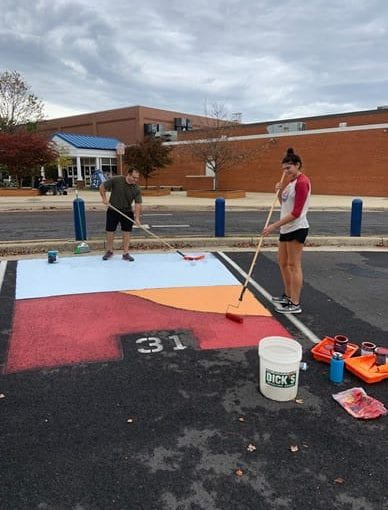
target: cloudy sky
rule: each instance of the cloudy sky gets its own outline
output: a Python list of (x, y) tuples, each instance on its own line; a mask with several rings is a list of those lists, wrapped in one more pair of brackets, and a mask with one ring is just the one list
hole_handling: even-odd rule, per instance
[(15, 70), (21, 74), (32, 90), (45, 104), (46, 117), (50, 118), (135, 105), (141, 105), (202, 115), (206, 104), (221, 103), (230, 113), (241, 112), (243, 122), (263, 121), (369, 109), (388, 104), (388, 1), (382, 0), (171, 0), (0, 0), (0, 72)]

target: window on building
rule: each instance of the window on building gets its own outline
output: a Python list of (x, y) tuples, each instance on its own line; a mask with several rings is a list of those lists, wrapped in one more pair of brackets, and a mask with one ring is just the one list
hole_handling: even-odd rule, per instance
[(116, 175), (117, 173), (117, 159), (115, 158), (101, 158), (102, 172), (103, 170), (104, 175)]

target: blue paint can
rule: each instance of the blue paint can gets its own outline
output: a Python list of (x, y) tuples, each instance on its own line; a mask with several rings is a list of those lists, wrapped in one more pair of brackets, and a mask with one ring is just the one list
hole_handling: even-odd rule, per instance
[(58, 251), (56, 250), (49, 250), (48, 253), (48, 263), (55, 263), (57, 261)]

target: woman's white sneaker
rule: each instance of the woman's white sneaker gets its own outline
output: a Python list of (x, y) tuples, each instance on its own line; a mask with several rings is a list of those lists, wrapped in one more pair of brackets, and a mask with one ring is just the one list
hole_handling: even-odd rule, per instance
[(277, 305), (287, 305), (289, 302), (289, 297), (285, 294), (281, 295), (283, 296), (273, 296), (272, 298), (272, 302)]
[(295, 304), (290, 301), (289, 300), (288, 304), (281, 306), (275, 308), (276, 311), (280, 313), (284, 313), (297, 314), (302, 312), (302, 310), (299, 304)]

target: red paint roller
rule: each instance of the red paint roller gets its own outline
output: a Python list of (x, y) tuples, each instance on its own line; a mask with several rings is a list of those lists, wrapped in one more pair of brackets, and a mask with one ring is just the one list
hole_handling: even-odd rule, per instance
[[(238, 304), (236, 305), (229, 304), (225, 314), (226, 318), (235, 322), (242, 323), (243, 321), (243, 316), (229, 312), (229, 308), (233, 308), (238, 309), (243, 299), (244, 294), (246, 290), (252, 274), (259, 254), (263, 243), (264, 236), (262, 234), (259, 238), (253, 259), (249, 270), (241, 291), (240, 295), (238, 299)], [(270, 209), (263, 229), (267, 227), (269, 223), (278, 197), (279, 191), (278, 189), (275, 196)], [(283, 172), (281, 179), (279, 184), (281, 185), (283, 181), (285, 176), (285, 172)]]

